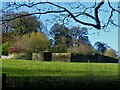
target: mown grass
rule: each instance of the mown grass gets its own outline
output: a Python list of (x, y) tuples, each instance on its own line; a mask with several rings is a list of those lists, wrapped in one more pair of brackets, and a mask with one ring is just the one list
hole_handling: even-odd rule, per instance
[(118, 75), (118, 64), (104, 63), (75, 63), (71, 62), (73, 63), (67, 62), (41, 62), (37, 61), (21, 60), (2, 60), (2, 69), (4, 73), (5, 73), (9, 76), (72, 76), (93, 75), (100, 76), (98, 75), (107, 76), (114, 76)]
[[(112, 82), (112, 84), (118, 82), (118, 64), (106, 63), (84, 63), (58, 62), (44, 62), (25, 60), (11, 60), (3, 59), (2, 62), (2, 73), (6, 73), (7, 77), (7, 82), (9, 85), (9, 87), (18, 86), (21, 84), (19, 82), (32, 84), (32, 86), (37, 87), (41, 86), (46, 87), (65, 87), (63, 86), (73, 87), (71, 88), (78, 86), (84, 86), (86, 82), (87, 83), (91, 84), (91, 81), (95, 83), (101, 82), (103, 83), (96, 84), (100, 87), (105, 85), (105, 83), (109, 82), (109, 85), (111, 85), (110, 82)], [(117, 83), (116, 85), (118, 86)], [(33, 84), (34, 82), (34, 86)], [(28, 86), (30, 86), (29, 84)], [(24, 87), (26, 87), (25, 85)]]

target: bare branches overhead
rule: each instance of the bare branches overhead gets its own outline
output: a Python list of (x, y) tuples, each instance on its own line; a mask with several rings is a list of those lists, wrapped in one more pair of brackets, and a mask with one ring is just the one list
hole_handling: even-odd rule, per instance
[[(116, 22), (113, 22), (112, 18), (115, 12), (120, 13), (120, 11), (113, 7), (109, 1), (109, 0), (108, 1), (108, 5), (110, 9), (111, 9), (110, 14), (108, 17), (108, 19), (107, 23), (103, 23), (103, 25), (99, 15), (100, 11), (102, 7), (103, 5), (104, 7), (105, 0), (101, 0), (100, 2), (94, 2), (94, 5), (90, 6), (84, 5), (83, 3), (79, 2), (73, 2), (76, 3), (74, 7), (74, 5), (70, 5), (68, 4), (70, 7), (65, 6), (58, 3), (52, 2), (28, 2), (30, 3), (16, 2), (7, 3), (6, 2), (5, 7), (2, 11), (4, 12), (8, 10), (19, 11), (21, 8), (26, 7), (32, 9), (34, 8), (34, 13), (33, 11), (28, 14), (24, 15), (16, 15), (15, 17), (11, 18), (2, 18), (1, 22), (5, 23), (7, 22), (15, 19), (18, 18), (31, 15), (37, 15), (35, 14), (39, 15), (52, 14), (56, 14), (59, 16), (57, 17), (62, 16), (63, 18), (63, 23), (66, 19), (67, 21), (67, 18), (71, 18), (72, 19), (78, 23), (80, 23), (80, 24), (88, 26), (93, 27), (100, 30), (102, 28), (107, 27), (110, 23), (117, 26), (118, 25), (114, 23)], [(88, 21), (84, 20), (81, 19), (81, 16), (84, 16), (88, 18), (88, 19), (89, 21)], [(91, 22), (88, 22), (90, 21), (91, 20)], [(46, 6), (48, 7), (45, 7)]]

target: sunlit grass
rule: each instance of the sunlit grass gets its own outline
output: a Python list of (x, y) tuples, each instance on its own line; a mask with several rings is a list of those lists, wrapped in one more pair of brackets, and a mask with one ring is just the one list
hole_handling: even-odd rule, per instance
[(112, 77), (117, 78), (118, 74), (118, 64), (106, 63), (82, 63), (60, 62), (41, 62), (37, 61), (23, 60), (10, 60), (5, 59), (3, 60), (2, 61), (2, 72), (7, 74), (7, 76), (80, 76), (87, 77), (91, 76), (96, 77)]
[[(92, 86), (93, 87), (98, 87), (105, 88), (114, 86), (115, 88), (120, 86), (119, 85), (118, 82), (119, 82), (118, 77), (118, 64), (108, 63), (82, 63), (64, 62), (47, 62), (41, 61), (23, 60), (14, 60), (5, 59), (1, 60), (0, 59), (0, 63), (2, 61), (2, 73), (5, 73), (7, 77), (6, 80), (6, 86), (4, 87), (11, 89), (19, 89), (23, 90), (25, 88), (32, 88), (32, 90), (39, 88), (41, 88), (41, 90), (45, 90), (42, 88), (66, 88), (71, 88), (74, 90), (75, 90), (78, 88), (88, 88)], [(7, 88), (6, 90), (8, 90)]]

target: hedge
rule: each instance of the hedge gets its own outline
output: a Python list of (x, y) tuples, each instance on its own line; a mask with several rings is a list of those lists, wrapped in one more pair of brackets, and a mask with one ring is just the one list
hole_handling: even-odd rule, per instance
[[(13, 59), (21, 59), (28, 60), (32, 60), (32, 54), (30, 53), (12, 53), (14, 54), (10, 54), (8, 55)], [(12, 56), (13, 57), (11, 57), (11, 56)]]
[(70, 62), (71, 54), (72, 53), (52, 53), (52, 61), (57, 61), (66, 62)]
[(29, 60), (33, 59), (31, 60), (44, 61), (53, 61), (68, 62), (89, 62), (104, 63), (118, 63), (118, 59), (113, 58), (98, 54), (90, 55), (79, 54), (71, 53), (55, 53), (45, 52), (42, 52), (38, 53), (32, 53), (34, 54), (26, 53), (14, 53), (12, 57), (14, 58), (12, 59), (22, 59)]
[(43, 54), (45, 54), (41, 52), (39, 53), (33, 53), (32, 56), (32, 60), (39, 61), (43, 61), (44, 59)]

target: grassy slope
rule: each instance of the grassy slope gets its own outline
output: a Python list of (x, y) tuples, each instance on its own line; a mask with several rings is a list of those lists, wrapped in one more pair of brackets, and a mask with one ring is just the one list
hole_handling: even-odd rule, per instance
[[(2, 60), (2, 71), (7, 74), (6, 90), (11, 89), (21, 88), (21, 90), (25, 89), (26, 88), (31, 88), (36, 90), (36, 88), (63, 88), (70, 88), (74, 90), (76, 90), (79, 88), (91, 88), (95, 87), (99, 88), (99, 87), (108, 89), (108, 87), (114, 88), (118, 88), (119, 87), (118, 82), (118, 64), (102, 63), (79, 63), (61, 62), (41, 62), (37, 61), (21, 60)], [(41, 89), (43, 90), (45, 89)]]
[(8, 74), (6, 75), (13, 76), (83, 76), (87, 75), (90, 76), (88, 75), (103, 76), (114, 76), (118, 75), (118, 64), (102, 63), (79, 63), (57, 62), (40, 62), (36, 61), (20, 60), (3, 60), (2, 62), (3, 72), (5, 72)]

